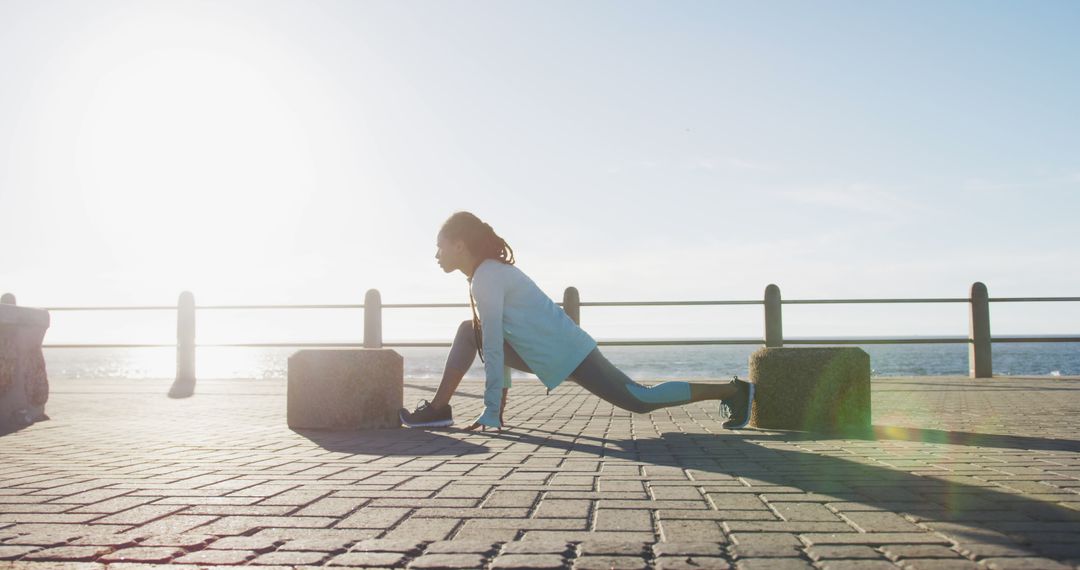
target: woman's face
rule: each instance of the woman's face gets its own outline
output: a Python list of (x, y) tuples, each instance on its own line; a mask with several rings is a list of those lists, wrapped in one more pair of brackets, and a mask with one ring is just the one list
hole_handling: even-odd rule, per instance
[(447, 238), (441, 234), (437, 238), (437, 251), (435, 257), (440, 267), (447, 273), (464, 268), (464, 259), (466, 252), (466, 247), (463, 240), (456, 240)]

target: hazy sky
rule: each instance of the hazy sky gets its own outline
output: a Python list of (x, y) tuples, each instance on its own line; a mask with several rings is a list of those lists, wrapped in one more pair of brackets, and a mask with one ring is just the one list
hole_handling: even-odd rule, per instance
[[(754, 299), (775, 282), (787, 297), (965, 297), (973, 280), (987, 283), (992, 296), (1079, 295), (1076, 222), (1080, 202), (1080, 2), (813, 2), (77, 2), (0, 0), (0, 287), (30, 306), (169, 304), (189, 289), (200, 303), (360, 303), (367, 288), (380, 288), (385, 302), (460, 302), (468, 299), (463, 276), (443, 274), (433, 261), (437, 228), (453, 210), (472, 210), (513, 245), (521, 268), (555, 299), (571, 284), (588, 300)], [(787, 335), (965, 334), (965, 306), (785, 307)], [(760, 308), (670, 311), (585, 310), (584, 325), (595, 336), (760, 336)], [(1080, 333), (1080, 307), (1076, 304), (993, 306), (994, 333)], [(168, 314), (158, 333), (116, 326), (101, 315), (55, 315), (50, 339), (57, 343), (90, 330), (94, 340), (172, 338)], [(322, 339), (358, 332), (359, 315), (334, 314), (286, 324), (234, 317), (275, 338)], [(463, 311), (387, 316), (387, 338), (449, 338)], [(262, 336), (223, 326), (199, 328), (202, 340), (254, 340)]]

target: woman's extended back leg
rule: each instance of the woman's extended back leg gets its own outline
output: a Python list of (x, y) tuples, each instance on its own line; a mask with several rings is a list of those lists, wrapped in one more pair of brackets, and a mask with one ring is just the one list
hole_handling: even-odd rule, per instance
[(670, 381), (651, 386), (646, 386), (636, 383), (610, 362), (598, 349), (594, 349), (572, 373), (570, 378), (590, 392), (620, 408), (636, 413), (647, 413), (657, 409), (704, 400), (722, 400), (735, 395), (734, 388), (727, 384), (692, 383), (681, 381)]

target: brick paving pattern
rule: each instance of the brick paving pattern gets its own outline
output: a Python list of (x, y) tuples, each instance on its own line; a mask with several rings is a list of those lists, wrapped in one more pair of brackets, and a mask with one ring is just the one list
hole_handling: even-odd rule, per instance
[[(346, 568), (643, 569), (804, 568), (834, 569), (1077, 568), (1080, 555), (1080, 378), (898, 378), (874, 380), (874, 437), (854, 439), (789, 432), (723, 430), (716, 405), (702, 403), (637, 416), (621, 411), (567, 383), (549, 395), (536, 380), (521, 379), (512, 390), (505, 432), (389, 430), (358, 432), (291, 431), (285, 424), (285, 383), (280, 380), (200, 381), (193, 398), (168, 400), (168, 381), (55, 381), (47, 411), (54, 419), (0, 437), (0, 568), (118, 569), (215, 568), (245, 565), (266, 570), (323, 566)], [(459, 423), (480, 413), (482, 384), (467, 380), (454, 404)], [(433, 385), (407, 380), (406, 402), (432, 397)]]

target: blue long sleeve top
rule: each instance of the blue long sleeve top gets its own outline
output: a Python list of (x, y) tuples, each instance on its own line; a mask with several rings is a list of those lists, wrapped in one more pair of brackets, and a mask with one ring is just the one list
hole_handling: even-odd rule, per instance
[(501, 427), (500, 420), (502, 389), (508, 385), (504, 373), (504, 340), (509, 343), (529, 367), (550, 390), (561, 384), (597, 345), (596, 341), (582, 329), (527, 276), (517, 267), (492, 259), (486, 259), (475, 269), (470, 285), (481, 323), (485, 372), (484, 412), (477, 421), (486, 426)]

